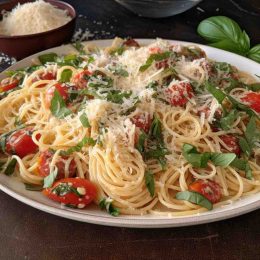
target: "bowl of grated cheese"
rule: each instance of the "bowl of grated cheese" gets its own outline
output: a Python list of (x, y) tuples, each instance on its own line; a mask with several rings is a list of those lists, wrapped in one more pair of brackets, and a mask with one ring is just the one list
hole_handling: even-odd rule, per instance
[(20, 59), (42, 50), (54, 47), (70, 41), (75, 28), (76, 12), (72, 6), (64, 2), (56, 0), (39, 0), (35, 1), (21, 0), (16, 0), (0, 4), (0, 51), (10, 56)]

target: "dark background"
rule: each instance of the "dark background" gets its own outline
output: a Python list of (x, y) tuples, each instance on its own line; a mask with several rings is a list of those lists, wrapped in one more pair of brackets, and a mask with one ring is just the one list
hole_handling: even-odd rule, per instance
[[(0, 191), (0, 259), (197, 259), (260, 259), (260, 210), (232, 219), (204, 225), (189, 227), (161, 229), (131, 229), (106, 227), (77, 222), (57, 217), (32, 208), (17, 201)], [(111, 0), (72, 0), (66, 1), (72, 4), (80, 15), (77, 21), (77, 27), (89, 32), (89, 39), (113, 38), (115, 36), (130, 36), (138, 38), (152, 38), (159, 37), (204, 43), (202, 39), (196, 34), (196, 28), (200, 20), (213, 15), (225, 15), (234, 19), (247, 31), (253, 44), (260, 43), (260, 0), (205, 0), (198, 5), (202, 10), (194, 8), (182, 14), (173, 17), (161, 19), (150, 19), (139, 17), (131, 13)]]

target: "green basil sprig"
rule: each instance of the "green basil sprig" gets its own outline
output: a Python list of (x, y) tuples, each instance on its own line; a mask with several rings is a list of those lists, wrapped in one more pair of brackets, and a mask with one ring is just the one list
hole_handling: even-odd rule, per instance
[(41, 63), (41, 64), (45, 64), (51, 62), (55, 62), (58, 56), (56, 53), (45, 53), (47, 54), (43, 54), (39, 56), (38, 57), (38, 58)]
[(88, 128), (92, 126), (90, 124), (88, 118), (85, 112), (79, 117), (79, 118), (83, 127)]
[(59, 81), (62, 83), (70, 82), (70, 80), (72, 76), (72, 71), (70, 69), (66, 69), (62, 71), (61, 76)]
[(4, 174), (9, 176), (13, 174), (14, 173), (17, 162), (17, 161), (14, 157), (8, 164), (4, 172)]
[(145, 183), (147, 188), (149, 192), (151, 197), (153, 197), (154, 196), (155, 188), (154, 176), (152, 172), (149, 170), (148, 169), (145, 173)]
[(50, 174), (44, 178), (44, 183), (43, 188), (50, 188), (53, 184), (57, 176), (58, 172), (58, 169), (55, 165), (54, 170), (55, 171), (50, 172)]
[(208, 41), (209, 41), (211, 46), (229, 51), (245, 56), (259, 63), (260, 63), (260, 44), (257, 45), (250, 49), (250, 39), (247, 33), (243, 30), (240, 27), (235, 21), (227, 17), (223, 16), (214, 16), (206, 19), (201, 22), (198, 26), (197, 30), (198, 34)]
[(109, 198), (102, 198), (99, 203), (99, 207), (102, 209), (106, 209), (109, 214), (113, 216), (118, 216), (120, 213), (119, 209), (115, 208), (112, 204), (112, 202), (113, 200)]

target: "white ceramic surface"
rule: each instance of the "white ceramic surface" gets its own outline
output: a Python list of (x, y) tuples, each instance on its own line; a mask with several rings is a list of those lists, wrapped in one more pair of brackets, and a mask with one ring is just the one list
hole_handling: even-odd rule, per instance
[[(91, 206), (84, 210), (80, 210), (67, 208), (63, 208), (58, 204), (46, 198), (39, 192), (29, 191), (25, 190), (24, 185), (15, 178), (2, 175), (0, 175), (0, 189), (11, 196), (20, 201), (40, 210), (59, 216), (79, 221), (104, 225), (126, 227), (149, 228), (154, 228), (175, 227), (202, 224), (234, 217), (260, 208), (260, 193), (251, 196), (245, 197), (229, 205), (196, 215), (183, 217), (164, 217), (152, 215), (136, 216), (124, 216), (114, 217), (109, 215), (105, 212), (100, 210), (95, 206)], [(196, 44), (205, 50), (209, 58), (219, 61), (228, 62), (242, 70), (248, 72), (253, 75), (260, 75), (260, 66), (259, 64), (241, 56), (207, 46)], [(40, 54), (38, 53), (18, 62), (7, 70), (11, 70), (21, 68), (30, 65), (32, 59)], [(55, 52), (59, 54), (65, 54), (75, 49), (68, 45), (50, 49), (39, 53)], [(111, 40), (101, 40), (90, 42), (102, 47), (111, 45)], [(147, 39), (145, 40), (137, 40), (142, 44), (147, 44), (152, 41)], [(171, 42), (184, 44), (184, 45), (193, 43), (176, 41)], [(0, 73), (0, 79), (4, 78), (4, 73)]]

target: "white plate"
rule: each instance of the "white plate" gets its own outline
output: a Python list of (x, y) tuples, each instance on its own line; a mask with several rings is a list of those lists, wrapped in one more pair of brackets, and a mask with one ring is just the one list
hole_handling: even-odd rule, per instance
[[(243, 198), (229, 205), (196, 215), (183, 217), (161, 217), (152, 215), (136, 216), (127, 216), (123, 215), (118, 217), (113, 217), (93, 206), (84, 210), (80, 210), (67, 208), (63, 208), (58, 204), (46, 198), (39, 192), (28, 191), (24, 189), (24, 185), (16, 179), (4, 175), (0, 175), (0, 189), (6, 193), (20, 201), (43, 211), (59, 216), (80, 221), (104, 225), (126, 227), (149, 228), (175, 227), (193, 225), (212, 222), (237, 216), (260, 208), (260, 193)], [(196, 44), (205, 50), (209, 58), (219, 61), (228, 62), (242, 70), (250, 73), (260, 75), (260, 66), (259, 64), (241, 56), (207, 46)], [(12, 70), (24, 67), (30, 65), (32, 58), (36, 57), (40, 54), (38, 53), (23, 60), (10, 67), (9, 70)], [(67, 45), (47, 50), (40, 53), (55, 52), (58, 54), (65, 54), (74, 48), (70, 47), (72, 46)], [(101, 40), (90, 42), (102, 47), (110, 45), (112, 40)], [(148, 44), (153, 40), (137, 40), (142, 44)], [(186, 42), (172, 41), (173, 43), (194, 44)], [(0, 73), (0, 79), (4, 78), (4, 73)]]

